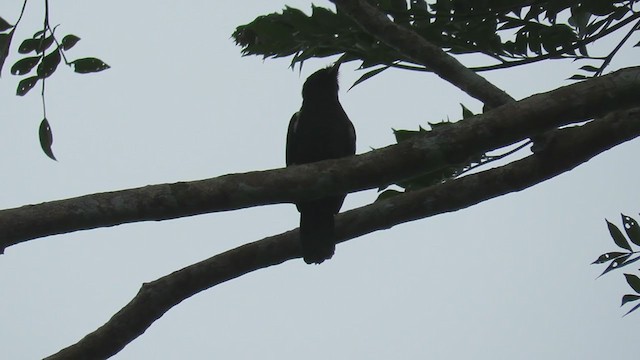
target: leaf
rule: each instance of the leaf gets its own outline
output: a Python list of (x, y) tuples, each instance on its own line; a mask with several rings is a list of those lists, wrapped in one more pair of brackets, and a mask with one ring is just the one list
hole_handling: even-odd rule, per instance
[(582, 80), (589, 79), (589, 77), (582, 75), (577, 74), (572, 76), (567, 80)]
[(71, 62), (74, 67), (74, 71), (77, 73), (88, 73), (99, 72), (110, 68), (110, 66), (105, 63), (101, 60), (96, 58), (82, 58)]
[(40, 78), (46, 78), (53, 74), (57, 68), (61, 60), (60, 50), (57, 49), (52, 52), (44, 57), (42, 61), (38, 66), (37, 73)]
[(543, 12), (543, 8), (539, 6), (531, 6), (529, 12), (525, 15), (524, 20), (530, 20), (535, 18), (537, 21), (539, 14)]
[(18, 61), (12, 66), (11, 71), (12, 75), (23, 75), (29, 73), (39, 62), (41, 58), (39, 55), (35, 57), (30, 57), (24, 58)]
[(40, 125), (39, 130), (39, 136), (41, 147), (45, 154), (50, 158), (57, 161), (51, 149), (53, 142), (53, 138), (50, 126), (46, 118), (44, 118)]
[[(620, 6), (615, 9), (609, 18), (612, 18), (616, 20), (620, 20), (625, 17), (625, 16), (628, 12), (632, 12), (632, 10), (628, 9), (624, 6)], [(637, 15), (635, 11), (633, 15)], [(633, 31), (637, 31), (638, 30), (637, 28)]]
[(21, 54), (27, 54), (34, 51), (39, 48), (41, 40), (39, 39), (25, 39), (20, 45), (18, 48), (18, 52)]
[(363, 75), (353, 83), (353, 85), (347, 90), (350, 90), (357, 85), (374, 76), (389, 68), (389, 66), (385, 66), (380, 68), (372, 70), (368, 72)]
[(599, 264), (613, 260), (618, 258), (624, 255), (626, 255), (629, 253), (617, 252), (611, 252), (600, 255), (592, 264)]
[(596, 72), (600, 69), (598, 68), (590, 65), (586, 65), (579, 68), (582, 70), (590, 72)]
[(392, 128), (393, 133), (396, 139), (397, 143), (404, 142), (402, 141), (408, 140), (414, 137), (427, 132), (428, 131), (421, 127), (419, 127), (419, 129), (415, 131), (413, 130), (397, 130)]
[(518, 28), (522, 26), (522, 23), (517, 21), (511, 21), (507, 20), (503, 25), (499, 26), (497, 30), (506, 30), (514, 28)]
[(627, 250), (632, 251), (631, 247), (626, 239), (622, 233), (617, 226), (611, 223), (607, 220), (605, 220), (607, 224), (609, 232), (613, 239), (616, 245), (617, 245), (622, 248)]
[(639, 307), (640, 309), (640, 304), (637, 304), (637, 305), (633, 307), (633, 308), (623, 315), (624, 316), (625, 316), (638, 309)]
[(14, 33), (14, 29), (7, 34), (3, 33), (4, 34), (0, 34), (0, 77), (1, 75), (1, 71), (5, 61), (8, 56), (10, 47), (10, 44)]
[(0, 32), (3, 32), (14, 27), (14, 26), (10, 24), (5, 20), (1, 17), (0, 18)]
[(16, 94), (19, 96), (23, 96), (34, 87), (39, 79), (38, 75), (32, 77), (26, 78), (19, 82)]
[(46, 30), (41, 30), (37, 31), (37, 32), (33, 34), (32, 38), (34, 39), (38, 39), (43, 38), (41, 37), (45, 34)]
[(621, 306), (624, 306), (626, 303), (635, 301), (640, 300), (640, 295), (629, 294), (625, 294), (622, 299)]
[(627, 235), (631, 241), (636, 245), (640, 245), (640, 227), (637, 222), (637, 221), (630, 217), (623, 214), (621, 214), (624, 228)]
[(41, 53), (45, 51), (53, 44), (55, 39), (53, 35), (50, 36), (44, 39), (39, 39), (37, 40), (36, 53), (40, 54)]
[(600, 277), (609, 272), (622, 266), (622, 265), (632, 254), (630, 253), (628, 254), (620, 257), (612, 261), (609, 265), (599, 276)]
[(66, 51), (72, 48), (80, 39), (80, 38), (74, 35), (70, 34), (65, 36), (62, 40), (61, 44), (61, 48), (65, 51)]
[(636, 293), (640, 294), (640, 279), (638, 276), (631, 274), (625, 273), (624, 275), (626, 279), (627, 282), (630, 286)]
[(599, 29), (603, 26), (607, 25), (607, 19), (602, 19), (589, 24), (586, 28), (586, 33), (587, 35), (591, 35), (593, 34)]
[(629, 260), (628, 260), (624, 262), (620, 265), (617, 267), (619, 268), (623, 267), (638, 261), (639, 259), (640, 261), (640, 256), (639, 256)]
[(332, 29), (336, 28), (339, 24), (339, 19), (334, 12), (329, 9), (323, 7), (319, 7), (312, 4), (312, 13), (311, 18), (316, 22), (327, 29)]
[(615, 8), (612, 1), (591, 0), (589, 1), (584, 1), (582, 7), (587, 11), (595, 15), (600, 16), (605, 16), (612, 12)]
[(461, 103), (460, 104), (462, 108), (462, 111), (463, 119), (469, 118), (474, 116), (474, 114), (467, 108)]
[(583, 44), (581, 44), (578, 49), (581, 55), (587, 57), (589, 56), (587, 47)]
[(580, 29), (581, 34), (584, 31), (581, 29), (585, 29), (589, 22), (590, 18), (592, 14), (585, 10), (584, 7), (575, 6), (570, 9), (572, 14), (568, 20), (568, 23)]

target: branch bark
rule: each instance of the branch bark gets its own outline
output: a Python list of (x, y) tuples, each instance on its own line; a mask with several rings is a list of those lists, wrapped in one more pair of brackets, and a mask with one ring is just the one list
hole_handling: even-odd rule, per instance
[(295, 200), (374, 188), (414, 176), (423, 172), (462, 162), (471, 156), (514, 143), (532, 136), (567, 124), (584, 121), (610, 112), (640, 104), (640, 67), (633, 67), (591, 80), (570, 85), (516, 102), (504, 105), (487, 113), (466, 119), (444, 129), (398, 144), (353, 157), (273, 170), (226, 175), (216, 178), (199, 181), (157, 185), (134, 189), (90, 195), (0, 211), (0, 254), (7, 247), (32, 239), (50, 235), (140, 221), (161, 220), (268, 204), (291, 202)]
[(352, 18), (362, 29), (390, 47), (412, 60), (430, 69), (443, 79), (458, 87), (466, 93), (492, 108), (514, 101), (512, 97), (473, 71), (463, 65), (456, 59), (409, 28), (401, 26), (393, 22), (382, 12), (364, 0), (331, 0), (338, 8)]
[[(341, 242), (375, 231), (389, 228), (398, 224), (446, 212), (455, 211), (504, 194), (521, 190), (570, 170), (611, 147), (640, 136), (640, 106), (626, 110), (618, 111), (583, 125), (555, 131), (543, 151), (501, 167), (470, 175), (435, 186), (404, 194), (340, 214), (336, 218), (336, 232)], [(182, 269), (152, 282), (144, 284), (137, 295), (105, 324), (76, 343), (47, 358), (60, 359), (106, 358), (115, 354), (140, 335), (155, 321), (171, 308), (192, 295), (255, 270), (282, 263), (300, 256), (298, 244), (298, 230), (296, 229), (238, 247)]]

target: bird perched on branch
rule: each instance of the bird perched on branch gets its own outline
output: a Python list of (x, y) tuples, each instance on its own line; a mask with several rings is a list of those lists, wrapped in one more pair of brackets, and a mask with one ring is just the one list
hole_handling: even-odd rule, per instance
[[(333, 66), (321, 69), (308, 77), (303, 86), (302, 94), (303, 100), (301, 108), (291, 119), (288, 128), (286, 150), (286, 165), (288, 166), (344, 157), (355, 154), (355, 130), (338, 99), (338, 63)], [(300, 214), (300, 233), (301, 245), (304, 261), (308, 264), (314, 263), (319, 264), (333, 256), (335, 249), (334, 215), (340, 210), (346, 194), (332, 196), (302, 201), (295, 203)]]

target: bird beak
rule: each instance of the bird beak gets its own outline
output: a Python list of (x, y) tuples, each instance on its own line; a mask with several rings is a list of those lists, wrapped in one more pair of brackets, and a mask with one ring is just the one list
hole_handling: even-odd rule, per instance
[(330, 69), (332, 75), (334, 75), (337, 79), (338, 75), (340, 66), (340, 62), (337, 62), (333, 64)]

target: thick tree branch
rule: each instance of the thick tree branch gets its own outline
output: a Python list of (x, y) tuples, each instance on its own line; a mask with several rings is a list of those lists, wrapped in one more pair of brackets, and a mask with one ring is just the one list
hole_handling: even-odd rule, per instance
[(444, 52), (440, 47), (431, 43), (407, 27), (404, 27), (393, 22), (383, 13), (370, 4), (365, 0), (331, 0), (338, 8), (352, 18), (363, 30), (410, 59), (427, 67), (443, 79), (458, 87), (469, 95), (481, 101), (492, 108), (514, 101), (511, 96), (459, 62), (453, 57)]
[[(341, 242), (382, 229), (386, 229), (398, 224), (446, 212), (455, 211), (504, 194), (521, 190), (572, 169), (596, 155), (616, 145), (640, 136), (640, 107), (612, 113), (603, 118), (578, 126), (556, 131), (543, 152), (528, 157), (498, 168), (467, 176), (425, 189), (404, 194), (338, 215), (336, 219), (336, 232)], [(104, 358), (114, 355), (141, 334), (155, 321), (171, 308), (192, 295), (255, 270), (282, 263), (300, 256), (298, 245), (298, 233), (296, 229), (233, 249), (182, 269), (152, 282), (144, 284), (134, 299), (117, 313), (104, 325), (75, 344), (60, 351), (46, 359), (85, 359)]]
[(228, 175), (206, 180), (149, 186), (142, 188), (90, 195), (0, 211), (0, 253), (9, 246), (35, 238), (75, 231), (141, 221), (161, 220), (268, 204), (291, 202), (295, 200), (374, 188), (414, 176), (423, 172), (462, 162), (471, 156), (514, 143), (539, 133), (565, 125), (590, 119), (617, 109), (640, 105), (640, 66), (619, 71), (599, 78), (574, 84), (512, 103), (414, 139), (354, 157), (298, 166), (290, 168)]

